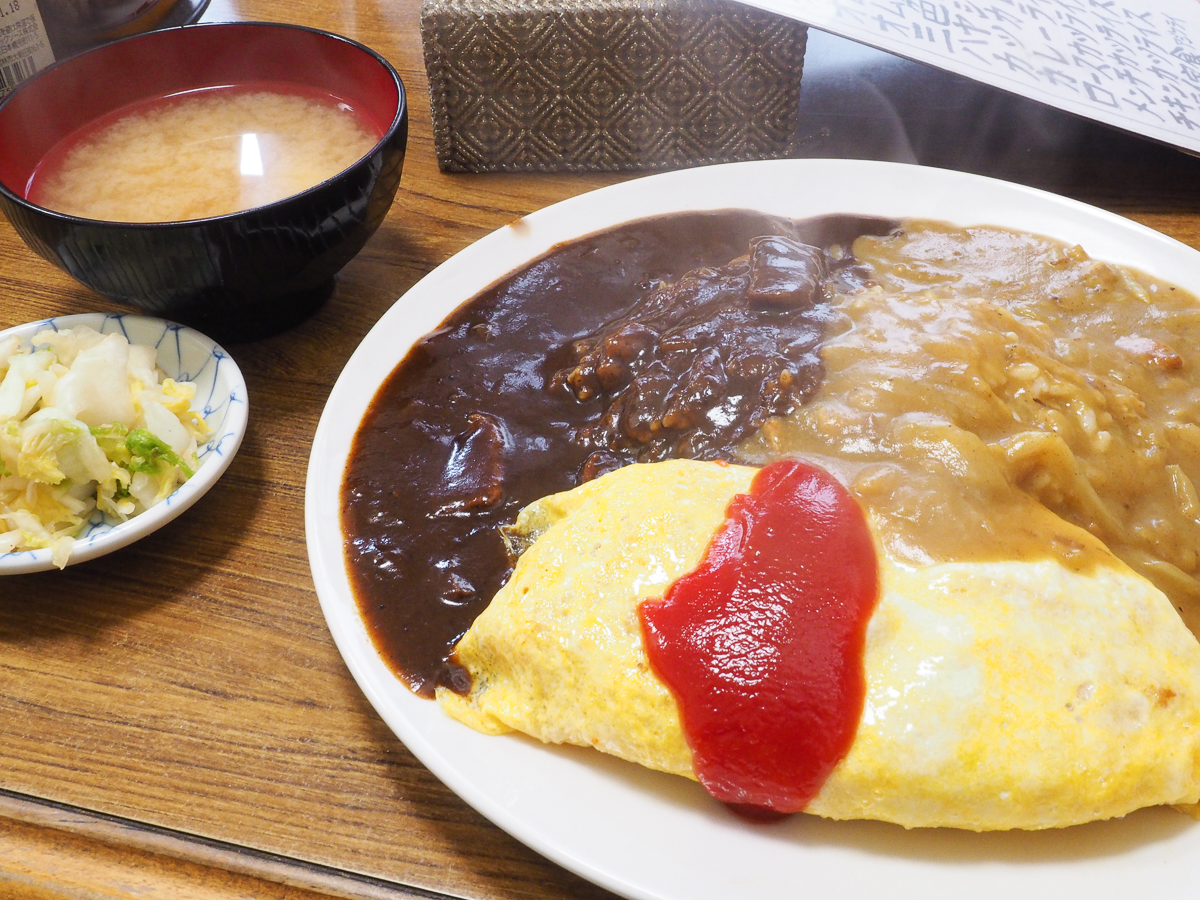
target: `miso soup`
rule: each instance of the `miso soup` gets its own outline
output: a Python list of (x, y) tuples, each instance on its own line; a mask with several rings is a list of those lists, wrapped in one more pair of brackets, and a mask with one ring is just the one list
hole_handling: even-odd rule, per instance
[(290, 85), (260, 83), (216, 88), (153, 99), (126, 106), (68, 135), (44, 157), (30, 181), (26, 197), (36, 204), (68, 214), (99, 220), (143, 223), (177, 221), (216, 216), (268, 204), (306, 190), (344, 170), (369, 152), (381, 136), (374, 124), (336, 97)]

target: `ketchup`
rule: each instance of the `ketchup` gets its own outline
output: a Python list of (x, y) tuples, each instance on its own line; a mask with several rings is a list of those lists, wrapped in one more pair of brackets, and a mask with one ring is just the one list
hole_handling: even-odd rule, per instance
[(727, 803), (788, 813), (803, 810), (853, 743), (865, 699), (864, 652), (866, 627), (878, 597), (878, 570), (873, 540), (861, 509), (846, 489), (824, 470), (800, 461), (786, 460), (768, 465), (755, 476), (748, 494), (735, 495), (698, 568), (674, 582), (660, 600), (645, 600), (638, 608), (649, 661), (676, 698), (698, 779), (713, 796)]

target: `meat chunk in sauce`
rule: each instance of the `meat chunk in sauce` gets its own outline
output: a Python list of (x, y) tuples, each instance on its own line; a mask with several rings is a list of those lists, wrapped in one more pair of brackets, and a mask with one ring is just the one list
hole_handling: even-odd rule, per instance
[(590, 452), (579, 476), (584, 481), (627, 462), (681, 458), (713, 459), (727, 457), (732, 446), (772, 416), (786, 415), (816, 391), (821, 381), (821, 363), (816, 351), (827, 315), (821, 290), (828, 269), (823, 250), (779, 236), (761, 236), (751, 241), (748, 254), (719, 267), (704, 267), (652, 290), (627, 313), (572, 344), (577, 363), (555, 373), (551, 385), (581, 401), (601, 400), (604, 408), (595, 420), (578, 429), (573, 439)]

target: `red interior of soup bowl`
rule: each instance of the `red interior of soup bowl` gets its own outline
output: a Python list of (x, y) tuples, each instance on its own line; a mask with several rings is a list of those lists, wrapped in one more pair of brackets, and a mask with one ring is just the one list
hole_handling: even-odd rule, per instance
[(63, 138), (92, 121), (130, 103), (198, 89), (267, 81), (291, 83), (330, 93), (353, 108), (386, 136), (402, 113), (401, 90), (387, 65), (373, 51), (346, 39), (302, 27), (262, 23), (223, 23), (188, 26), (147, 33), (100, 47), (45, 70), (14, 93), (0, 107), (0, 182), (15, 194), (26, 199), (31, 177), (42, 158)]

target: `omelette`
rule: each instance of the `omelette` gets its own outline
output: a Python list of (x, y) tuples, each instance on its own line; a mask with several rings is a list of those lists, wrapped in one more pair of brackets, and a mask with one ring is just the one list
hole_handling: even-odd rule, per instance
[[(1053, 555), (918, 565), (890, 554), (868, 512), (878, 563), (878, 600), (867, 624), (862, 654), (865, 694), (852, 742), (804, 811), (833, 819), (876, 819), (911, 827), (947, 826), (975, 830), (1052, 828), (1119, 816), (1148, 805), (1194, 805), (1200, 798), (1200, 647), (1164, 594), (1111, 553), (1094, 536), (1031, 503), (1028, 515), (1047, 517), (1037, 525), (1089, 550), (1089, 565), (1075, 566)], [(749, 491), (756, 468), (676, 459), (628, 466), (523, 508), (507, 539), (519, 556), (512, 576), (456, 646), (455, 658), (472, 676), (468, 694), (439, 689), (438, 700), (449, 715), (484, 733), (522, 732), (545, 742), (583, 745), (661, 771), (696, 779), (695, 760), (674, 695), (648, 658), (637, 610), (699, 566), (733, 499)]]

